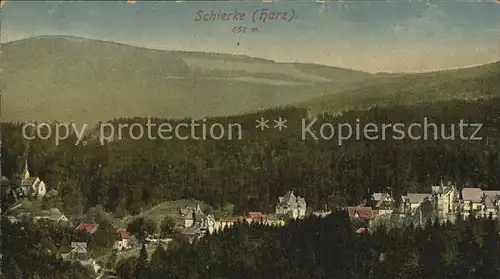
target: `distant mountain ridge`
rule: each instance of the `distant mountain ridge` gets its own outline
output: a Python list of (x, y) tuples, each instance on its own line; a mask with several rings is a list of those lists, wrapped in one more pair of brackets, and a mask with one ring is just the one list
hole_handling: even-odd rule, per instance
[[(495, 95), (496, 91), (490, 88), (492, 83), (498, 85), (498, 76), (488, 76), (490, 72), (498, 73), (498, 63), (473, 68), (422, 74), (372, 74), (359, 71), (306, 63), (284, 63), (241, 55), (178, 51), (155, 50), (118, 43), (67, 36), (41, 36), (2, 44), (2, 121), (71, 121), (89, 123), (125, 117), (149, 117), (172, 118), (224, 116), (253, 112), (280, 106), (296, 105), (320, 110), (340, 111), (352, 108), (363, 108), (373, 104), (405, 104), (428, 98), (439, 100), (449, 98), (451, 88), (460, 85), (476, 88), (459, 98), (482, 95)], [(436, 89), (428, 88), (433, 84), (439, 84), (445, 92), (436, 93)], [(407, 92), (409, 87), (419, 89), (423, 92)], [(485, 86), (491, 89), (483, 91)]]
[(229, 115), (289, 104), (359, 86), (359, 82), (376, 79), (373, 74), (338, 68), (291, 63), (279, 63), (264, 59), (221, 54), (155, 50), (115, 43), (63, 36), (43, 36), (3, 44), (3, 107), (2, 118), (6, 121), (28, 120), (93, 121), (133, 116), (174, 118)]

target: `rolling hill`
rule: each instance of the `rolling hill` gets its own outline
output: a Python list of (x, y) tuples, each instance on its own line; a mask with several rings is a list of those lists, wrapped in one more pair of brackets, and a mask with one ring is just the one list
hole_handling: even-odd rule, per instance
[(362, 110), (372, 106), (409, 105), (425, 101), (436, 101), (454, 99), (470, 99), (500, 95), (500, 62), (469, 68), (417, 74), (374, 74), (322, 65), (298, 63), (280, 63), (269, 60), (239, 55), (155, 50), (108, 42), (65, 36), (43, 36), (2, 44), (2, 121), (71, 121), (92, 124), (96, 122), (125, 117), (155, 117), (164, 118), (207, 117), (235, 115), (254, 112), (272, 107), (293, 105), (312, 109), (317, 112), (338, 112), (348, 110)]
[(456, 99), (463, 100), (469, 100), (481, 98), (490, 98), (496, 96), (500, 96), (500, 61), (475, 67), (416, 74), (408, 74), (400, 76), (394, 76), (381, 80), (377, 83), (331, 95), (319, 97), (297, 105), (297, 106), (309, 108), (318, 113), (327, 112), (338, 113), (339, 111), (354, 110), (363, 110), (373, 106), (413, 105), (417, 103), (452, 100)]
[(268, 60), (235, 55), (155, 50), (108, 42), (65, 36), (43, 36), (2, 44), (2, 94), (2, 121), (24, 121), (28, 120), (49, 121), (70, 121), (92, 123), (96, 121), (124, 117), (149, 117), (176, 118), (232, 115), (301, 102), (312, 98), (335, 93), (379, 81), (381, 76), (362, 72), (318, 65), (293, 63), (279, 63)]

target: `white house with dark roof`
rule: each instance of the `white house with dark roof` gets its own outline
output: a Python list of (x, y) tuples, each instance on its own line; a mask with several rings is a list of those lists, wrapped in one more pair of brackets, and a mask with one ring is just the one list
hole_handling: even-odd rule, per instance
[(113, 248), (120, 251), (121, 250), (127, 249), (131, 248), (131, 237), (129, 233), (126, 229), (118, 229), (117, 232), (117, 239), (114, 244)]
[(185, 228), (188, 228), (193, 226), (196, 220), (202, 220), (205, 216), (199, 204), (198, 204), (194, 207), (187, 207), (183, 209), (180, 210), (180, 214)]
[(420, 193), (408, 193), (408, 194), (402, 197), (403, 211), (408, 213), (413, 214), (416, 212), (423, 202), (428, 201), (432, 201), (432, 194)]
[(442, 221), (449, 220), (453, 221), (456, 215), (459, 211), (460, 193), (455, 185), (450, 182), (444, 184), (442, 180), (439, 185), (431, 186), (432, 195), (437, 211), (439, 217)]
[(35, 198), (40, 199), (46, 194), (46, 188), (45, 183), (38, 178), (39, 177), (34, 177), (30, 175), (30, 173), (28, 169), (28, 164), (26, 159), (25, 161), (24, 168), (21, 179), (21, 188), (23, 191), (25, 196), (37, 197)]
[(371, 206), (378, 216), (379, 215), (392, 214), (393, 210), (394, 212), (394, 207), (395, 201), (392, 196), (388, 193), (383, 193), (377, 192), (379, 193), (374, 193), (371, 195), (371, 199), (373, 199), (369, 202), (369, 206)]
[(214, 216), (210, 214), (205, 215), (201, 209), (200, 205), (198, 204), (194, 207), (187, 207), (180, 210), (181, 217), (183, 221), (184, 228), (181, 232), (185, 234), (190, 235), (194, 233), (199, 234), (214, 233), (216, 225), (216, 221)]
[(306, 213), (306, 209), (307, 205), (305, 199), (299, 196), (294, 195), (293, 191), (289, 191), (282, 197), (278, 197), (278, 203), (276, 207), (276, 215), (281, 216), (286, 215), (290, 216), (295, 219), (297, 218), (301, 218), (305, 217)]
[(483, 191), (479, 188), (463, 188), (462, 191), (462, 202), (463, 200), (462, 211), (464, 217), (470, 216), (471, 211), (475, 215), (482, 215), (484, 209), (484, 205), (485, 197)]
[(34, 217), (38, 220), (46, 220), (57, 223), (65, 223), (69, 221), (69, 219), (56, 208), (53, 208), (48, 211), (47, 210), (44, 214)]

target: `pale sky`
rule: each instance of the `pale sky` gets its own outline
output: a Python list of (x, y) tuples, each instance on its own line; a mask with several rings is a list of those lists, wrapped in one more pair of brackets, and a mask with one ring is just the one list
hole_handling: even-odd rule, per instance
[[(435, 2), (431, 4), (420, 2), (386, 2), (376, 1), (324, 2), (283, 1), (274, 3), (250, 2), (211, 2), (191, 1), (179, 3), (173, 2), (137, 2), (132, 4), (125, 1), (105, 2), (72, 1), (42, 2), (8, 2), (3, 6), (1, 15), (1, 43), (41, 35), (67, 35), (118, 42), (158, 49), (199, 51), (249, 55), (279, 61), (316, 63), (371, 72), (415, 72), (471, 66), (500, 60), (500, 4), (492, 2)], [(232, 12), (236, 10), (247, 13), (244, 21), (199, 22), (194, 20), (198, 11)], [(278, 12), (294, 12), (297, 18), (290, 21), (251, 22), (254, 10), (263, 8)], [(235, 34), (230, 31), (236, 26), (245, 26), (249, 28), (258, 28), (258, 32)]]

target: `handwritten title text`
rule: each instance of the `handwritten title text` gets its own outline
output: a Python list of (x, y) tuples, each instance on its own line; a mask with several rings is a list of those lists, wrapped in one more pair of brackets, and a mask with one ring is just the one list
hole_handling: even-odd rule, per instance
[[(212, 11), (208, 12), (201, 10), (197, 10), (195, 17), (195, 21), (203, 22), (212, 21), (243, 21), (248, 20), (249, 14), (235, 9), (234, 11), (230, 12), (219, 11), (219, 12)], [(263, 8), (259, 8), (254, 10), (251, 14), (251, 19), (253, 23), (262, 22), (262, 23), (274, 21), (285, 21), (289, 22), (297, 18), (295, 14), (294, 8), (289, 11), (274, 11), (267, 9)]]

